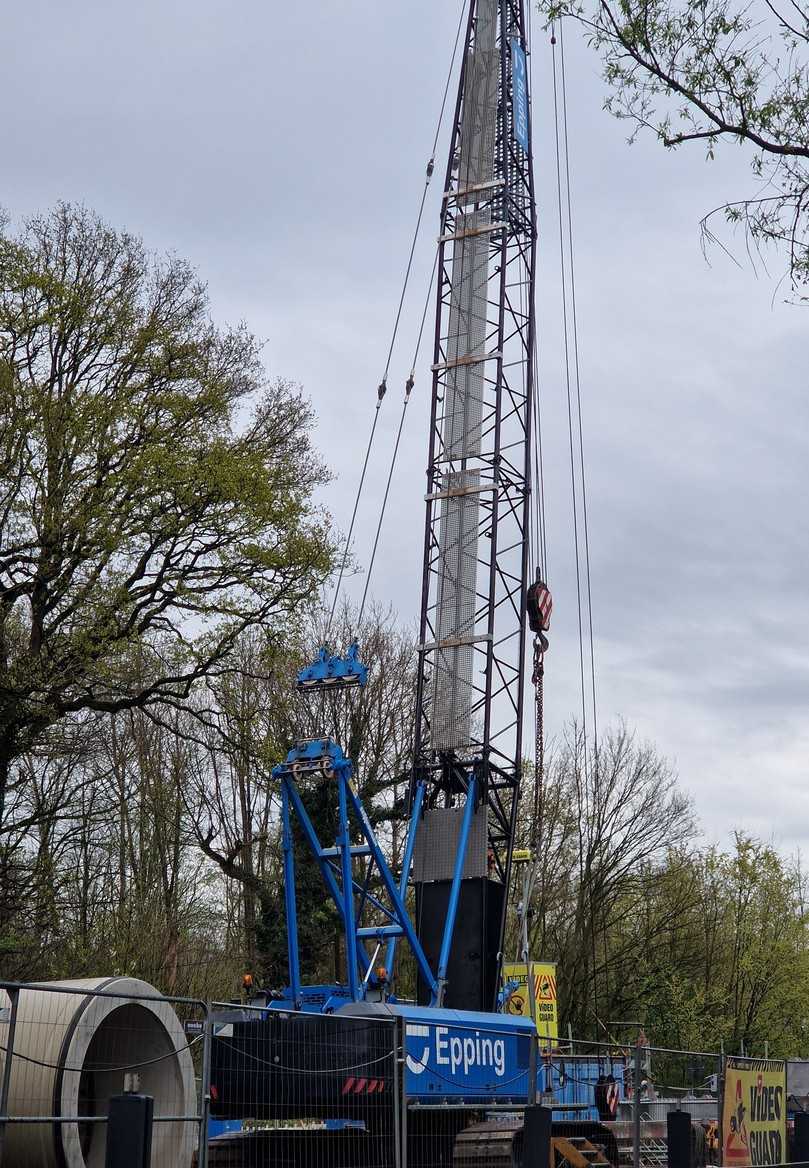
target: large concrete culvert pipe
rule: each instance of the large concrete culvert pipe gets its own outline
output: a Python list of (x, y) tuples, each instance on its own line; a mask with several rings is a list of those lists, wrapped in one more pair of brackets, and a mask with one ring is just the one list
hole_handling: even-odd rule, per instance
[[(194, 1116), (197, 1112), (195, 1076), (188, 1040), (173, 1008), (150, 984), (134, 978), (117, 977), (47, 983), (47, 988), (20, 990), (10, 1085), (8, 1115), (26, 1117), (106, 1116), (109, 1098), (124, 1091), (124, 1074), (134, 1071), (140, 1078), (139, 1090), (154, 1097), (154, 1116)], [(106, 1123), (29, 1123), (6, 1124), (2, 1164), (6, 1168), (105, 1168)], [(199, 1126), (192, 1121), (154, 1124), (151, 1168), (190, 1168)], [(10, 1000), (0, 990), (0, 1046), (5, 1053), (8, 1043)], [(80, 994), (58, 992), (60, 987), (88, 991)], [(92, 991), (105, 991), (122, 997), (93, 996)], [(155, 1000), (134, 1000), (142, 995), (153, 996)]]

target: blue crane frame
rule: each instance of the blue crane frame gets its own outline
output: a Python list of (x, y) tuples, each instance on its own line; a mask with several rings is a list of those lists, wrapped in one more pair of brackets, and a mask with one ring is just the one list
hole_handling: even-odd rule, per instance
[[(460, 896), (462, 874), (477, 796), (475, 778), (469, 782), (437, 972), (433, 974), (407, 910), (405, 898), (426, 784), (420, 783), (416, 789), (399, 881), (394, 878), (353, 782), (353, 765), (336, 742), (326, 736), (298, 743), (290, 750), (285, 761), (274, 768), (271, 775), (280, 786), (285, 904), (289, 976), (288, 997), (298, 1010), (316, 1002), (329, 1009), (339, 1002), (365, 1000), (369, 987), (378, 990), (389, 981), (395, 965), (396, 945), (400, 936), (408, 943), (419, 972), (430, 989), (432, 1006), (441, 1003)], [(345, 938), (347, 985), (304, 987), (301, 982), (293, 818), (298, 822), (307, 845), (320, 870), (326, 889), (337, 909)], [(323, 846), (308, 813), (297, 781), (307, 775), (337, 785), (338, 828), (334, 846)], [(387, 923), (362, 926), (362, 915), (366, 906), (382, 914)], [(389, 902), (370, 892), (370, 878), (376, 869)], [(383, 977), (374, 968), (374, 961), (383, 943), (387, 944)], [(363, 884), (354, 879), (354, 858), (367, 861)], [(363, 843), (352, 843), (352, 823), (359, 828)], [(377, 941), (376, 955), (369, 957), (366, 942)]]

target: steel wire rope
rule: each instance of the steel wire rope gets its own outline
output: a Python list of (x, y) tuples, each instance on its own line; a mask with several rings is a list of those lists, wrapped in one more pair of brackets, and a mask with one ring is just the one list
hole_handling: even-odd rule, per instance
[[(560, 78), (567, 222), (568, 266), (570, 288), (572, 333), (579, 450), (579, 468), (584, 544), (587, 618), (588, 622), (592, 713), (592, 754), (594, 797), (599, 800), (600, 779), (594, 644), (586, 476), (584, 455), (579, 348), (573, 238), (566, 75), (564, 44), (564, 20), (559, 21)], [(594, 985), (594, 1004), (597, 1017), (596, 968), (596, 927), (592, 915), (592, 901), (591, 897), (591, 933)], [(609, 969), (605, 950), (604, 973)], [(606, 947), (606, 935), (602, 939)]]
[[(533, 387), (531, 419), (531, 426), (533, 441), (533, 465), (534, 491), (537, 497), (534, 508), (536, 534), (535, 551), (539, 556), (544, 578), (548, 579), (543, 455), (542, 446), (541, 399), (539, 387), (538, 349), (535, 324), (532, 352), (529, 357), (532, 363)], [(527, 35), (529, 67), (527, 71), (528, 106), (531, 110), (531, 94), (533, 90), (533, 33), (532, 10), (529, 9), (526, 31)], [(536, 232), (536, 210), (533, 228)]]
[[(548, 579), (545, 510), (544, 471), (542, 449), (541, 402), (539, 391), (539, 370), (535, 329), (530, 355), (533, 389), (530, 421), (533, 440), (533, 456), (534, 488), (537, 498), (532, 508), (534, 516), (534, 562), (538, 557), (544, 580)], [(535, 686), (534, 717), (534, 784), (530, 844), (534, 859), (526, 882), (525, 897), (525, 912), (529, 908), (540, 861), (544, 796), (544, 744), (543, 693), (542, 674), (537, 670), (536, 649), (533, 678)], [(533, 51), (533, 24), (529, 10), (526, 31), (527, 35), (529, 66), (527, 71), (528, 105), (531, 110)], [(536, 221), (532, 227), (536, 231)]]
[[(51, 1063), (22, 1053), (16, 1050), (11, 1050), (11, 1060), (18, 1059), (45, 1068), (70, 1073), (82, 1074), (86, 1071), (94, 1072), (101, 1071), (111, 1073), (125, 1072), (137, 1067), (149, 1066), (164, 1061), (185, 1050), (189, 1050), (201, 1042), (204, 1036), (200, 1035), (191, 1041), (179, 1047), (173, 1048), (168, 1052), (150, 1059), (131, 1062), (121, 1066), (91, 1065), (78, 1068)], [(4, 1056), (8, 1054), (8, 1049), (0, 1044), (0, 1051)]]
[[(362, 621), (366, 603), (397, 458), (408, 404), (415, 380), (415, 371), (432, 294), (437, 269), (439, 250), (439, 245), (435, 250), (432, 269), (421, 317), (410, 372), (405, 387), (405, 393), (378, 521), (359, 611), (358, 624)], [(444, 89), (439, 117), (433, 142), (433, 148), (419, 214), (419, 224), (423, 211), (427, 188), (434, 164), (436, 150), (445, 111), (448, 93), (468, 0), (463, 0), (448, 74)], [(461, 248), (461, 277), (466, 263), (466, 247)], [(411, 264), (416, 240), (414, 236), (410, 257)], [(471, 166), (471, 158), (467, 158), (467, 167)], [(397, 327), (402, 302), (400, 302)], [(460, 304), (457, 312), (462, 311)], [(467, 171), (466, 186), (469, 177)]]
[[(583, 849), (584, 837), (588, 842), (588, 869), (589, 863), (591, 820), (589, 790), (589, 765), (587, 731), (587, 704), (584, 657), (584, 630), (582, 620), (582, 591), (576, 474), (570, 352), (570, 330), (568, 318), (568, 283), (565, 252), (565, 225), (563, 217), (562, 144), (560, 140), (560, 119), (559, 90), (563, 88), (566, 78), (563, 70), (560, 77), (557, 65), (555, 24), (551, 34), (556, 176), (557, 182), (558, 221), (562, 294), (562, 314), (564, 337), (564, 357), (574, 538), (579, 647), (580, 689), (582, 717), (583, 782), (574, 757), (574, 768), (579, 799), (583, 798), (586, 836), (583, 837), (581, 821), (578, 826), (580, 883), (584, 886), (584, 862)], [(587, 892), (590, 920), (590, 938), (593, 975), (593, 1013), (598, 1019), (597, 953), (593, 907), (592, 887), (590, 883)], [(568, 166), (565, 183), (568, 209), (568, 227), (572, 222), (570, 207), (569, 172)], [(563, 114), (561, 125), (565, 135), (567, 130), (566, 114)], [(564, 108), (566, 112), (566, 93), (563, 92)], [(574, 750), (578, 755), (577, 735)], [(567, 141), (565, 137), (565, 149), (567, 157)]]
[(415, 369), (419, 354), (437, 268), (438, 248), (436, 247), (431, 274), (422, 314), (411, 366), (411, 371), (405, 389), (405, 394), (392, 457), (369, 565), (358, 618), (358, 625), (361, 624), (377, 550), (396, 461), (407, 408), (415, 378)]
[(462, 0), (461, 8), (450, 65), (448, 70), (430, 156), (427, 166), (416, 223), (412, 239), (382, 379), (377, 391), (378, 397), (354, 506), (326, 631), (326, 639), (330, 633), (346, 567), (356, 518), (366, 476), (368, 463), (375, 435), (381, 404), (387, 390), (387, 379), (400, 323), (402, 310), (410, 277), (415, 250), (420, 232), (427, 194), (434, 168), (435, 154), (442, 124), (467, 2)]
[(580, 365), (573, 237), (566, 80), (563, 21), (559, 21), (559, 36), (564, 155), (566, 187), (567, 233), (571, 304), (571, 315), (578, 428), (580, 473), (588, 624), (589, 629), (593, 727), (592, 727), (595, 776), (598, 781), (598, 736), (596, 674), (594, 648), (587, 491), (583, 438)]
[[(568, 266), (570, 286), (571, 315), (577, 419), (578, 426), (579, 468), (584, 544), (587, 619), (588, 623), (592, 714), (592, 754), (594, 797), (599, 800), (600, 779), (595, 660), (594, 647), (586, 476), (584, 455), (579, 348), (573, 239), (566, 76), (564, 44), (564, 20), (559, 21), (560, 78), (567, 222)], [(595, 973), (597, 961), (596, 927), (592, 915), (592, 901), (591, 897), (591, 938), (594, 975), (594, 1003), (597, 1016), (597, 995), (595, 985)], [(605, 949), (604, 975), (608, 968)], [(606, 947), (606, 935), (601, 938)]]
[[(261, 1065), (269, 1066), (276, 1070), (292, 1073), (308, 1075), (334, 1075), (367, 1068), (391, 1059), (392, 1052), (388, 1051), (379, 1057), (349, 1066), (341, 1067), (314, 1068), (308, 1067), (296, 1067), (288, 1066), (274, 1060), (266, 1059), (239, 1048), (232, 1048), (237, 1050), (239, 1055)], [(217, 1036), (217, 1041), (234, 1043), (238, 1040), (223, 1036)]]
[(491, 1094), (493, 1085), (499, 1088), (510, 1085), (523, 1079), (528, 1073), (528, 1068), (509, 1079), (499, 1081), (491, 1086), (481, 1087), (470, 1087), (466, 1078), (462, 1080), (448, 1077), (440, 1072), (423, 1059), (418, 1059), (408, 1056), (415, 1065), (429, 1069), (430, 1074), (448, 1084), (455, 1086), (463, 1085), (465, 1092), (471, 1095)]
[(578, 622), (583, 743), (585, 771), (587, 767), (587, 725), (584, 668), (584, 639), (582, 619), (582, 600), (578, 521), (578, 497), (576, 481), (569, 331), (567, 304), (567, 279), (564, 237), (560, 126), (556, 46), (555, 32), (551, 36), (555, 148), (560, 258), (564, 367), (567, 408), (572, 503)]

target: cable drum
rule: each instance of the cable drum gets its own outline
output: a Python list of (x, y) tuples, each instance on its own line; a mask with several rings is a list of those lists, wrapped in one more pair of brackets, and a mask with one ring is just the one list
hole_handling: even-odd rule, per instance
[[(154, 1116), (195, 1116), (197, 1107), (194, 1067), (183, 1028), (170, 1002), (149, 984), (136, 978), (116, 977), (46, 983), (41, 988), (20, 990), (8, 1103), (8, 1116), (29, 1117), (88, 1118), (107, 1115), (110, 1097), (122, 1093), (127, 1071), (139, 1075), (139, 1091), (154, 1098)], [(5, 1130), (4, 1162), (17, 1168), (105, 1168), (106, 1126), (103, 1122), (8, 1123)], [(153, 1132), (151, 1168), (190, 1168), (199, 1126), (194, 1120), (156, 1124)], [(0, 1058), (4, 1064), (8, 1042), (10, 999), (0, 990)], [(59, 993), (60, 988), (88, 990), (87, 994)], [(122, 997), (94, 996), (93, 991), (114, 992)], [(127, 995), (154, 995), (154, 1000), (135, 1000)]]

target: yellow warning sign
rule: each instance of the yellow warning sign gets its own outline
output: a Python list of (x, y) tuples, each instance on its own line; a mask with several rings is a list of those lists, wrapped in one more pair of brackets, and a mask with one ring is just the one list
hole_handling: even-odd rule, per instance
[[(532, 962), (530, 984), (525, 963), (505, 963), (503, 969), (504, 987), (516, 982), (516, 987), (507, 1000), (506, 1009), (508, 1013), (528, 1017), (535, 1016), (538, 1036), (542, 1038), (558, 1040), (558, 1024), (556, 967), (554, 963)], [(532, 1012), (531, 991), (533, 991), (534, 1007)]]
[(722, 1106), (722, 1163), (728, 1168), (755, 1168), (759, 1166), (784, 1163), (786, 1153), (786, 1074), (784, 1061), (738, 1059), (728, 1058), (726, 1062)]

